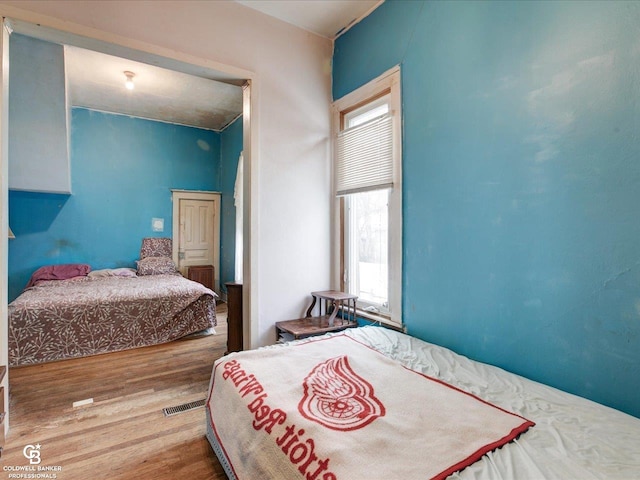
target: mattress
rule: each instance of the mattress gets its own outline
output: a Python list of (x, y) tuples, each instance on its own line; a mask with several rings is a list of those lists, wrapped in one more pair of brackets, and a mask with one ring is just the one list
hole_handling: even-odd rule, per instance
[[(500, 446), (483, 453), (477, 460), (455, 471), (447, 472), (448, 478), (471, 479), (533, 479), (550, 478), (573, 479), (640, 479), (640, 419), (610, 408), (510, 373), (492, 366), (473, 361), (452, 351), (388, 329), (373, 327), (363, 327), (324, 336), (328, 338), (336, 336), (348, 337), (390, 359), (413, 372), (450, 386), (509, 413), (530, 421), (535, 425)], [(255, 435), (249, 445), (241, 446), (243, 454), (238, 457), (233, 431), (241, 426), (227, 427), (218, 418), (228, 413), (216, 411), (211, 405), (219, 405), (216, 395), (230, 396), (228, 392), (216, 392), (212, 373), (207, 404), (207, 437), (230, 478), (252, 478), (245, 468), (245, 463), (264, 464), (267, 472), (276, 462), (272, 452), (264, 456), (266, 436)], [(318, 341), (319, 336), (314, 338), (267, 347), (253, 351), (233, 353), (217, 361), (213, 371), (235, 360), (244, 363), (259, 352), (269, 352), (276, 358), (286, 358), (296, 345)], [(430, 432), (425, 432), (393, 443), (384, 448), (399, 451), (417, 446), (427, 453)], [(350, 478), (381, 478), (368, 459), (356, 454), (349, 457), (357, 473)], [(395, 461), (391, 455), (391, 470), (404, 471), (402, 462)], [(401, 478), (430, 478), (418, 473)], [(337, 444), (334, 449), (350, 449), (349, 445)], [(290, 478), (306, 478), (293, 472)], [(433, 407), (425, 405), (426, 413)], [(283, 387), (288, 383), (282, 378)]]

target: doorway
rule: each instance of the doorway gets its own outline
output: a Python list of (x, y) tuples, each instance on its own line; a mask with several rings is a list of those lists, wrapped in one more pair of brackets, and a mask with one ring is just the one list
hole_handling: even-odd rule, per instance
[(212, 192), (199, 192), (180, 190), (172, 190), (173, 210), (173, 259), (182, 275), (188, 278), (188, 268), (196, 266), (214, 266), (214, 289), (218, 294), (220, 291), (220, 263), (219, 259), (220, 245), (220, 194)]
[[(0, 193), (3, 199), (0, 209), (1, 232), (7, 232), (7, 197), (8, 187), (6, 182), (8, 161), (7, 136), (8, 118), (7, 104), (9, 63), (7, 48), (9, 32), (15, 32), (46, 41), (75, 46), (134, 60), (189, 74), (240, 85), (243, 89), (243, 147), (245, 160), (244, 193), (244, 278), (246, 295), (244, 299), (244, 331), (245, 345), (251, 345), (253, 336), (257, 337), (257, 323), (253, 318), (257, 308), (257, 297), (249, 295), (253, 284), (252, 277), (257, 280), (255, 255), (250, 255), (256, 248), (257, 239), (251, 236), (251, 224), (257, 222), (257, 214), (252, 207), (252, 199), (257, 193), (257, 180), (252, 177), (252, 153), (257, 154), (257, 131), (256, 124), (258, 99), (253, 90), (255, 86), (255, 76), (253, 72), (207, 59), (200, 58), (151, 44), (145, 44), (107, 32), (96, 32), (95, 37), (81, 26), (70, 23), (63, 24), (53, 21), (50, 26), (35, 14), (24, 12), (15, 14), (21, 18), (4, 19), (3, 38), (0, 58), (2, 94), (0, 128), (2, 135), (0, 142), (0, 171), (5, 172), (0, 180)], [(0, 309), (0, 360), (7, 360), (7, 329), (6, 298)], [(8, 386), (8, 374), (0, 384), (4, 389), (4, 402), (7, 409), (4, 425), (5, 431), (9, 429)], [(0, 270), (1, 289), (6, 292), (7, 276), (6, 267)], [(5, 234), (0, 240), (0, 253), (4, 252), (5, 259), (8, 248), (8, 240)]]

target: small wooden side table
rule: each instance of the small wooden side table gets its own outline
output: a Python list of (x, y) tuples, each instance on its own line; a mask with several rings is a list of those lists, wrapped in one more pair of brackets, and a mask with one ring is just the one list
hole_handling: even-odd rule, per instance
[(187, 275), (190, 280), (200, 283), (211, 290), (214, 290), (215, 273), (213, 265), (201, 265), (199, 266), (189, 266)]
[[(287, 336), (298, 339), (346, 329), (356, 327), (355, 314), (357, 296), (337, 291), (328, 291), (312, 292), (312, 302), (306, 313), (306, 317), (286, 321), (276, 322), (275, 326), (278, 340)], [(311, 316), (317, 303), (319, 312), (318, 316)], [(342, 311), (341, 317), (337, 318), (338, 310)]]

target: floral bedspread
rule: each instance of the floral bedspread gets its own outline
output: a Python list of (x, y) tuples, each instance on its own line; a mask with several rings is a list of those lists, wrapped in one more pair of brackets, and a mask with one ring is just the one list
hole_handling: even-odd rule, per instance
[(184, 336), (216, 325), (215, 304), (216, 294), (202, 285), (177, 275), (151, 275), (138, 277), (108, 277), (94, 278), (86, 277), (68, 280), (40, 282), (37, 286), (30, 287), (8, 306), (9, 322), (9, 364), (13, 366), (39, 363), (57, 360), (81, 357), (168, 342)]

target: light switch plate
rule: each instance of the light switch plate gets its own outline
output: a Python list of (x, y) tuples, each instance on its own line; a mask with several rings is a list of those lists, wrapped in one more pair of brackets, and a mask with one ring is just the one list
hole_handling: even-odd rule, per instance
[(163, 232), (164, 230), (164, 218), (152, 218), (152, 230), (155, 232)]

